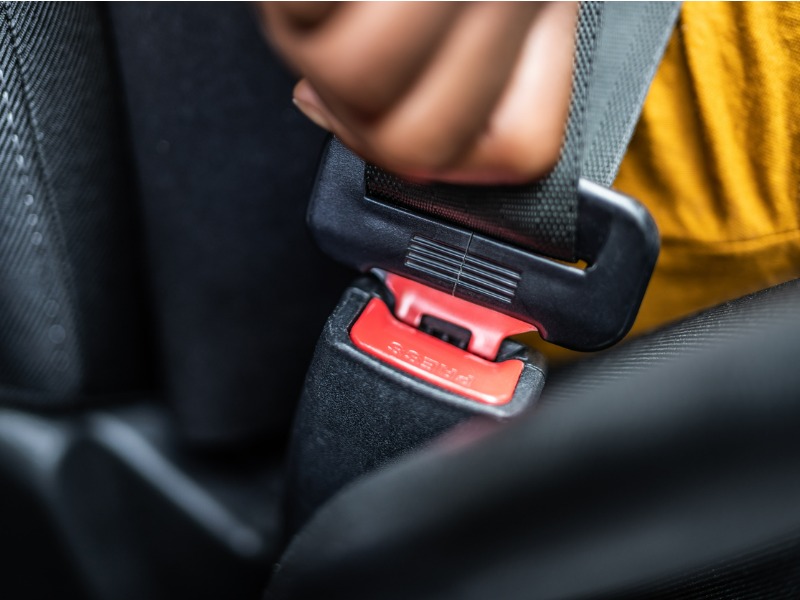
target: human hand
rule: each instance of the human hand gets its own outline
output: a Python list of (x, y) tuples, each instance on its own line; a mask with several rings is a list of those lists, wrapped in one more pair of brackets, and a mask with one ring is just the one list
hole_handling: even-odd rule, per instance
[(546, 174), (558, 160), (570, 101), (577, 3), (478, 2), (474, 3), (346, 3), (327, 2), (265, 3), (259, 4), (270, 39), (287, 60), (303, 77), (293, 91), (296, 104), (312, 121), (337, 135), (343, 142), (368, 161), (413, 179), (489, 184), (526, 182)]

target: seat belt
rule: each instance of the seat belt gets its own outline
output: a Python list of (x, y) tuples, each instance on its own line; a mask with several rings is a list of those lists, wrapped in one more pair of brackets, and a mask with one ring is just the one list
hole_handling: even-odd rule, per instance
[(668, 39), (679, 8), (677, 3), (638, 2), (623, 6), (586, 1), (581, 8), (576, 38), (576, 56), (570, 112), (559, 162), (547, 177), (530, 185), (487, 188), (440, 184), (431, 185), (408, 182), (373, 165), (365, 167), (365, 190), (367, 196), (400, 205), (536, 251), (558, 259), (575, 262), (578, 201), (578, 180), (580, 176), (609, 187), (613, 181), (639, 116), (644, 99)]
[(408, 182), (373, 165), (365, 167), (365, 190), (366, 196), (408, 208), (495, 238), (500, 239), (554, 258), (574, 262), (577, 218), (577, 195), (583, 145), (589, 82), (597, 37), (601, 24), (603, 5), (597, 2), (586, 2), (581, 5), (576, 34), (576, 51), (569, 116), (558, 163), (549, 175), (529, 185), (517, 186), (478, 187), (438, 183), (424, 184)]
[[(441, 184), (417, 185), (362, 162), (334, 140), (328, 149), (309, 208), (309, 224), (319, 246), (332, 257), (363, 272), (379, 270), (410, 279), (528, 323), (548, 342), (583, 351), (602, 349), (619, 341), (632, 326), (658, 253), (658, 237), (654, 222), (637, 202), (592, 183), (608, 184), (614, 176), (638, 117), (648, 87), (667, 42), (678, 11), (675, 3), (627, 3), (624, 7), (583, 2), (579, 18), (572, 103), (561, 158), (552, 173), (542, 181), (526, 186), (475, 187)], [(589, 267), (582, 270), (543, 258), (585, 262)], [(458, 323), (469, 330), (472, 323)]]
[[(446, 184), (419, 185), (363, 162), (334, 138), (325, 152), (309, 207), (308, 224), (320, 248), (334, 258), (372, 276), (350, 287), (326, 325), (308, 373), (295, 424), (289, 462), (290, 529), (298, 526), (315, 508), (349, 480), (426, 441), (473, 414), (508, 420), (530, 407), (542, 391), (545, 370), (542, 356), (508, 338), (536, 328), (545, 340), (579, 350), (597, 350), (619, 341), (631, 327), (658, 254), (658, 232), (646, 209), (632, 199), (605, 187), (612, 181), (635, 126), (645, 96), (678, 15), (678, 3), (583, 3), (579, 13), (571, 106), (560, 160), (548, 178), (527, 186), (471, 187)], [(585, 261), (586, 268), (564, 262)]]

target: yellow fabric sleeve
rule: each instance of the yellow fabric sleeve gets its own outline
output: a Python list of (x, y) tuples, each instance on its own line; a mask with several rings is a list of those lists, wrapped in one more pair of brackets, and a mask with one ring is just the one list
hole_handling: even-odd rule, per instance
[[(642, 115), (614, 186), (646, 204), (661, 231), (661, 252), (632, 335), (745, 294), (800, 276), (800, 3), (745, 2), (739, 3), (684, 3), (681, 16), (644, 105)], [(546, 345), (546, 353), (557, 359), (575, 355)]]

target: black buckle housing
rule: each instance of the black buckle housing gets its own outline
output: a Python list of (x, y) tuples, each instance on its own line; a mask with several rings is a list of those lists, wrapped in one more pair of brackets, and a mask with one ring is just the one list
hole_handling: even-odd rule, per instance
[(579, 211), (576, 253), (588, 265), (585, 269), (558, 262), (532, 252), (402, 208), (364, 197), (364, 162), (332, 138), (324, 154), (308, 210), (308, 226), (321, 249), (335, 259), (364, 273), (376, 269), (398, 274), (533, 324), (545, 340), (571, 349), (586, 351), (603, 349), (619, 341), (631, 328), (659, 253), (659, 237), (656, 225), (646, 209), (632, 198), (583, 179), (579, 183)]

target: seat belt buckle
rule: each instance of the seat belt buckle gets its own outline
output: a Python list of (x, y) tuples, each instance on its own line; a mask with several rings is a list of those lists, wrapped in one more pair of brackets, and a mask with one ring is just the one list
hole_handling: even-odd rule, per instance
[(325, 151), (308, 211), (308, 226), (319, 247), (331, 257), (362, 272), (388, 272), (529, 324), (547, 341), (577, 351), (601, 350), (621, 340), (632, 326), (658, 256), (659, 238), (656, 226), (646, 209), (630, 197), (583, 179), (579, 181), (576, 233), (576, 256), (586, 267), (561, 262), (410, 209), (365, 196), (364, 162), (333, 138)]
[(539, 353), (505, 338), (526, 324), (405, 278), (381, 272), (356, 280), (345, 292), (322, 330), (296, 411), (290, 447), (286, 482), (289, 529), (294, 530), (320, 505), (351, 480), (441, 436), (463, 422), (476, 422), (480, 431), (522, 414), (538, 400), (545, 381), (544, 359)]
[(473, 403), (472, 408), (477, 412), (491, 412), (497, 417), (511, 416), (534, 402), (544, 384), (544, 370), (541, 356), (508, 339), (514, 335), (531, 331), (531, 325), (506, 315), (472, 303), (395, 274), (381, 273), (387, 294), (370, 298), (350, 329), (349, 338), (356, 348), (401, 372)]
[(323, 329), (305, 382), (294, 424), (286, 490), (298, 508), (288, 519), (295, 526), (347, 482), (436, 437), (464, 421), (481, 415), (503, 420), (521, 414), (538, 400), (546, 378), (542, 355), (512, 339), (517, 334), (537, 330), (544, 339), (577, 350), (595, 350), (617, 342), (631, 327), (658, 253), (658, 233), (646, 210), (630, 198), (583, 180), (579, 187), (576, 255), (588, 266), (568, 265), (433, 217), (365, 196), (365, 163), (334, 138), (327, 146), (306, 216), (311, 233), (323, 253), (371, 277), (363, 277), (347, 290)]

